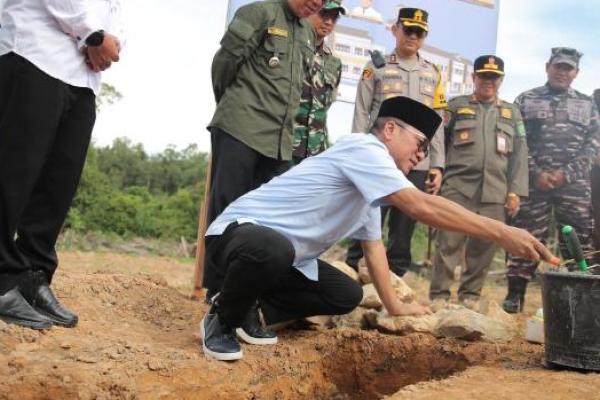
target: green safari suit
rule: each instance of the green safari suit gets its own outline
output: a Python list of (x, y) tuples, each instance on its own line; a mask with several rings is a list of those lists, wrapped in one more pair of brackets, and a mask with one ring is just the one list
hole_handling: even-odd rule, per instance
[(273, 159), (290, 160), (292, 152), (292, 125), (299, 103), (304, 78), (312, 66), (315, 49), (315, 37), (313, 29), (308, 22), (295, 16), (288, 7), (286, 0), (267, 0), (249, 4), (239, 9), (221, 41), (221, 47), (214, 57), (212, 68), (213, 88), (217, 107), (209, 127), (219, 128), (260, 153)]
[[(473, 96), (460, 96), (449, 101), (446, 119), (446, 167), (441, 192), (442, 196), (457, 203), (478, 214), (501, 221), (505, 221), (505, 211), (504, 206), (508, 193), (514, 193), (522, 198), (528, 195), (528, 174), (527, 151), (524, 126), (519, 109), (510, 103), (500, 100), (486, 104), (476, 100)], [(496, 249), (494, 245), (490, 242), (447, 231), (439, 231), (437, 237), (437, 247), (434, 262), (434, 270), (430, 290), (430, 298), (449, 298), (454, 268), (461, 263), (464, 248), (465, 263), (458, 293), (459, 299), (478, 299)]]

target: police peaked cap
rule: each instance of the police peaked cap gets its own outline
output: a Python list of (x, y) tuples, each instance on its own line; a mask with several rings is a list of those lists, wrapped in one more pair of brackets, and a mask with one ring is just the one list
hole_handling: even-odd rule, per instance
[(403, 96), (388, 98), (382, 103), (378, 114), (378, 118), (387, 117), (391, 117), (396, 118), (415, 128), (426, 136), (428, 140), (431, 140), (443, 120), (436, 111), (419, 102)]

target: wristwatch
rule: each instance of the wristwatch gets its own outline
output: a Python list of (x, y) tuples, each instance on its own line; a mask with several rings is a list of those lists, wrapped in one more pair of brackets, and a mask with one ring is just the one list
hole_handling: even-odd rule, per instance
[(86, 38), (85, 43), (88, 47), (97, 47), (101, 46), (104, 40), (105, 35), (104, 30), (99, 30), (92, 33)]

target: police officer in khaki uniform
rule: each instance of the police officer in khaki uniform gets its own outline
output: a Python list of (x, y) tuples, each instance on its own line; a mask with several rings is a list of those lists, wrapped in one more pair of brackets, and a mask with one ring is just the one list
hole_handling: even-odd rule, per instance
[[(381, 103), (388, 98), (399, 96), (407, 96), (441, 112), (446, 106), (444, 88), (440, 72), (435, 65), (420, 56), (419, 51), (423, 44), (428, 32), (428, 13), (424, 10), (416, 8), (402, 8), (399, 12), (397, 23), (392, 26), (392, 31), (396, 39), (396, 47), (395, 52), (385, 57), (385, 66), (377, 65), (371, 60), (364, 68), (361, 80), (358, 85), (352, 131), (357, 132), (369, 132), (377, 115)], [(411, 239), (416, 222), (395, 208), (385, 207), (382, 210), (382, 220), (389, 213), (389, 231), (387, 256), (392, 271), (401, 277), (410, 266), (412, 261), (410, 250)], [(430, 156), (418, 164), (407, 176), (417, 188), (436, 194), (439, 190), (444, 166), (444, 148), (443, 127), (440, 127), (430, 144)], [(358, 242), (354, 242), (348, 251), (346, 263), (355, 268), (362, 257), (362, 250)]]
[[(473, 95), (460, 96), (449, 101), (446, 119), (447, 160), (441, 195), (478, 214), (504, 222), (506, 212), (513, 217), (519, 211), (520, 197), (528, 195), (528, 175), (527, 150), (524, 125), (518, 108), (512, 104), (499, 99), (497, 95), (504, 76), (504, 64), (501, 58), (491, 55), (487, 55), (476, 58), (473, 77), (475, 87)], [(439, 231), (430, 293), (434, 309), (444, 308), (450, 296), (450, 287), (453, 281), (454, 269), (460, 262), (464, 251), (466, 268), (462, 275), (458, 293), (459, 300), (467, 307), (477, 309), (481, 291), (496, 249), (492, 242), (449, 231)]]

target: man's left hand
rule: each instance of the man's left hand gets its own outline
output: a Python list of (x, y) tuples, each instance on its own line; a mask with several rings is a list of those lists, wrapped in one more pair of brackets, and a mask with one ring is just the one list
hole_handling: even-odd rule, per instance
[(566, 183), (566, 175), (564, 171), (562, 170), (555, 170), (549, 173), (550, 177), (550, 178), (555, 188), (559, 188), (565, 185)]
[(426, 187), (427, 193), (434, 195), (438, 193), (441, 187), (442, 179), (442, 171), (438, 168), (432, 168), (429, 170), (428, 177), (426, 183)]
[(512, 193), (507, 196), (505, 205), (503, 206), (506, 208), (508, 216), (512, 217), (516, 216), (520, 208), (520, 200), (519, 196)]

